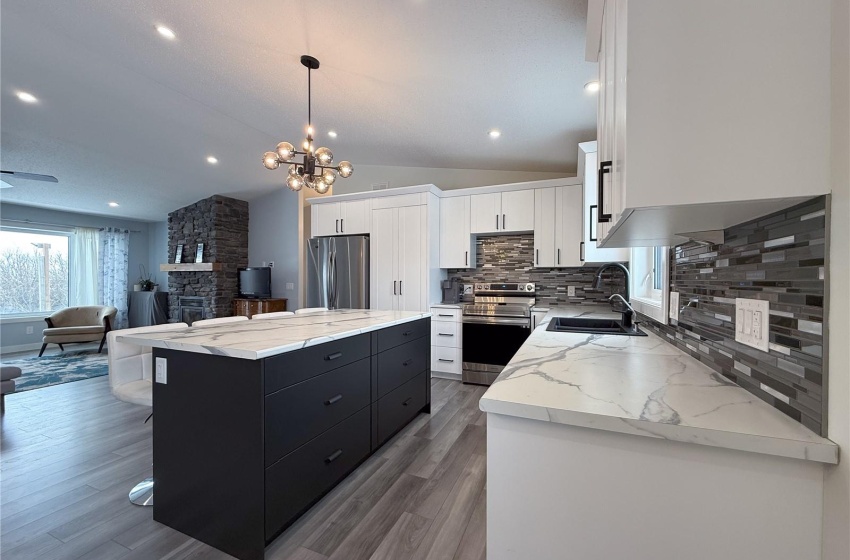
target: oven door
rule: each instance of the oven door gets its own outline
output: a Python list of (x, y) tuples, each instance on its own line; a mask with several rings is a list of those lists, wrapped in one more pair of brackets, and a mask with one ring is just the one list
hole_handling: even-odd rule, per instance
[(473, 317), (463, 316), (462, 321), (463, 340), (462, 359), (462, 382), (486, 385), (491, 385), (531, 333), (529, 319), (523, 318), (489, 317)]

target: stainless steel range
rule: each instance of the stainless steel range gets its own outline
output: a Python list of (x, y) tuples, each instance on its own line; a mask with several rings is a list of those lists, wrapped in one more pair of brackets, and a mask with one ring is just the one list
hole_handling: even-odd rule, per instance
[(474, 287), (474, 302), (464, 305), (462, 316), (462, 382), (467, 383), (491, 385), (531, 333), (531, 310), (536, 300), (535, 284), (530, 283), (476, 283)]

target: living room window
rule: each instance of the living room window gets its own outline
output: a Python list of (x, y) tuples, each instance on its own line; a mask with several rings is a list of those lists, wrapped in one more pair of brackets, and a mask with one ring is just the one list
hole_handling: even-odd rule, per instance
[(45, 230), (2, 226), (0, 230), (0, 315), (5, 316), (41, 315), (69, 306), (69, 278), (71, 242), (71, 232)]

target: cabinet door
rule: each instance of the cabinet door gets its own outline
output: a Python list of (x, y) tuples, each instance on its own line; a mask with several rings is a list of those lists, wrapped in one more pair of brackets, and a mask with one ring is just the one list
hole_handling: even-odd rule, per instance
[(470, 195), (471, 227), (471, 233), (475, 234), (486, 233), (496, 233), (501, 231), (501, 193), (490, 193), (486, 194)]
[(397, 232), (395, 237), (398, 241), (397, 253), (398, 257), (398, 303), (396, 309), (408, 311), (419, 311), (427, 309), (423, 302), (425, 272), (426, 238), (424, 229), (426, 206), (410, 206), (397, 209)]
[(370, 234), (369, 214), (371, 209), (370, 200), (366, 199), (364, 200), (359, 200), (343, 202), (339, 203), (340, 209), (339, 215), (340, 219), (340, 233), (345, 235), (364, 234)]
[(509, 232), (530, 231), (534, 230), (535, 189), (517, 191), (509, 191), (501, 193), (501, 231)]
[(612, 161), (611, 186), (612, 226), (618, 222), (624, 209), (627, 170), (626, 139), (627, 113), (626, 109), (627, 91), (627, 53), (626, 18), (627, 2), (623, 0), (611, 0), (607, 3), (614, 5), (613, 19), (613, 29), (614, 44), (611, 50), (613, 55), (613, 67), (612, 73), (614, 99), (613, 106)]
[(316, 216), (317, 222), (315, 230), (317, 236), (331, 236), (338, 235), (340, 231), (339, 215), (340, 211), (340, 203), (328, 203), (315, 205), (317, 209)]
[(583, 228), (584, 252), (584, 263), (624, 262), (629, 260), (629, 249), (605, 249), (597, 247), (598, 232), (597, 215), (597, 177), (596, 173), (597, 165), (597, 153), (593, 152), (585, 153), (579, 150), (579, 168), (580, 174), (583, 178), (584, 198)]
[(440, 202), (440, 268), (470, 268), (474, 259), (471, 237), (470, 196), (442, 198)]
[(392, 208), (372, 210), (371, 244), (370, 251), (370, 271), (371, 275), (370, 300), (372, 309), (389, 310), (396, 309), (398, 285), (397, 268), (397, 253), (398, 241), (396, 235), (398, 209)]
[(584, 249), (583, 230), (583, 194), (581, 185), (557, 187), (555, 195), (556, 218), (555, 223), (555, 267), (578, 267), (583, 266)]
[(556, 188), (534, 189), (535, 204), (534, 217), (534, 267), (551, 267), (555, 265), (555, 241), (556, 233), (555, 229), (556, 213)]

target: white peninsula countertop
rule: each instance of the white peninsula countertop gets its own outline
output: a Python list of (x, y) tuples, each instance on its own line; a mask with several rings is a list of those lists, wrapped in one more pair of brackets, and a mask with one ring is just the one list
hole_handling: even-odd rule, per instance
[(349, 309), (310, 313), (266, 320), (249, 320), (204, 327), (190, 327), (183, 329), (116, 336), (119, 341), (146, 346), (256, 360), (344, 338), (430, 317), (430, 312), (417, 312)]
[(546, 330), (550, 319), (559, 316), (621, 317), (604, 306), (578, 305), (552, 308), (480, 401), (480, 409), (485, 412), (575, 426), (833, 464), (838, 462), (838, 445), (817, 435), (687, 354), (647, 330), (647, 337), (550, 332)]

